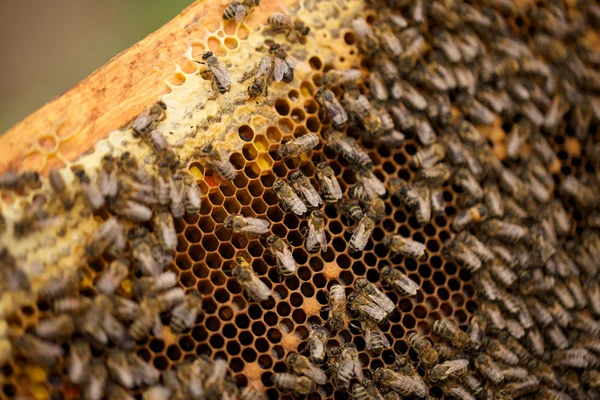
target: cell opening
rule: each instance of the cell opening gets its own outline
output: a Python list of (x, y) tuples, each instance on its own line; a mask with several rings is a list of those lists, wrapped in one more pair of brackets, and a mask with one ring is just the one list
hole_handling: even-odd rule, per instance
[(279, 115), (283, 116), (287, 116), (288, 115), (290, 111), (290, 107), (288, 101), (285, 99), (277, 99), (275, 102), (275, 108)]
[(178, 346), (174, 345), (172, 345), (167, 349), (167, 353), (166, 353), (168, 358), (173, 361), (179, 361), (179, 358), (180, 360), (182, 354), (181, 351)]
[(250, 126), (246, 125), (243, 125), (238, 128), (238, 132), (239, 136), (242, 140), (246, 142), (250, 142), (253, 140), (254, 136), (254, 131)]

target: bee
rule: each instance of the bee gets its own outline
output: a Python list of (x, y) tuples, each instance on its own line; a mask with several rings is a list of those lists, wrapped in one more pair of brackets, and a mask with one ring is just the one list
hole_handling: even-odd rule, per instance
[[(426, 224), (431, 218), (431, 194), (428, 186), (418, 182), (413, 185), (408, 185), (400, 184), (399, 196), (406, 204), (408, 206), (415, 209), (415, 215), (419, 224)], [(394, 180), (390, 184), (390, 189), (396, 192), (396, 189), (398, 182)]]
[[(206, 65), (209, 69), (198, 72), (201, 74), (209, 74), (212, 76), (213, 86), (217, 89), (219, 93), (224, 94), (230, 90), (231, 80), (227, 69), (221, 60), (215, 56), (211, 50), (202, 55), (202, 61), (195, 61), (196, 63)], [(232, 5), (236, 3), (242, 8), (246, 8), (246, 5), (235, 2), (229, 5), (228, 8)]]
[(136, 397), (131, 396), (126, 389), (117, 384), (110, 382), (106, 388), (106, 395), (107, 399), (112, 400), (118, 399), (123, 400), (134, 400)]
[(363, 95), (354, 96), (350, 92), (346, 92), (343, 97), (344, 104), (347, 110), (351, 112), (357, 119), (366, 131), (372, 136), (378, 134), (381, 129), (382, 123), (376, 111), (367, 98)]
[(276, 82), (280, 82), (282, 81), (287, 83), (291, 82), (294, 78), (294, 70), (297, 66), (298, 63), (295, 58), (288, 54), (286, 50), (279, 44), (271, 44), (269, 51), (273, 56), (274, 64), (274, 70), (273, 74)]
[(265, 393), (261, 392), (260, 392), (249, 387), (244, 387), (241, 392), (240, 395), (240, 400), (268, 400), (268, 398)]
[(145, 110), (136, 118), (132, 124), (132, 129), (134, 137), (138, 138), (147, 134), (159, 124), (162, 120), (166, 119), (166, 109), (167, 107), (165, 103), (160, 101)]
[(596, 336), (600, 333), (600, 323), (599, 323), (591, 317), (581, 311), (574, 313), (574, 318), (571, 324), (572, 327), (583, 332)]
[(483, 198), (483, 190), (478, 182), (473, 175), (469, 169), (462, 167), (457, 170), (454, 176), (455, 184), (463, 189), (466, 193), (475, 203), (480, 202)]
[[(309, 322), (308, 327), (309, 332), (308, 341), (308, 345), (310, 353), (310, 358), (313, 362), (318, 364), (322, 363), (325, 357), (326, 353), (326, 344), (328, 336), (326, 330), (322, 326)], [(345, 309), (345, 303), (343, 308)], [(331, 319), (330, 322), (331, 325)]]
[(573, 317), (571, 313), (564, 308), (561, 301), (552, 300), (550, 306), (548, 310), (552, 315), (552, 316), (558, 325), (564, 328), (568, 327), (573, 321)]
[(434, 322), (433, 327), (433, 332), (440, 337), (453, 343), (454, 346), (460, 349), (466, 349), (469, 345), (469, 336), (464, 332), (452, 321), (448, 319), (442, 319)]
[(365, 342), (367, 349), (372, 351), (376, 354), (380, 354), (386, 348), (390, 348), (391, 344), (385, 335), (380, 329), (377, 324), (377, 323), (367, 318), (363, 318), (361, 322), (362, 328), (365, 333)]
[(103, 207), (105, 203), (105, 198), (101, 191), (99, 186), (94, 182), (88, 176), (83, 168), (77, 168), (75, 171), (75, 175), (80, 183), (87, 202), (94, 212)]
[(429, 368), (437, 364), (439, 359), (438, 354), (430, 342), (423, 336), (417, 333), (412, 333), (408, 335), (408, 343), (419, 356), (420, 361), (424, 367)]
[[(333, 128), (340, 130), (344, 127), (348, 120), (348, 114), (336, 98), (334, 93), (323, 85), (315, 94), (315, 98), (330, 118)], [(343, 136), (339, 131), (338, 134)]]
[(152, 242), (148, 231), (144, 228), (133, 233), (134, 236), (131, 241), (132, 247), (131, 256), (134, 264), (141, 273), (142, 275), (149, 276), (155, 276), (162, 272), (162, 266), (159, 260), (155, 258), (152, 252)]
[(14, 351), (26, 358), (31, 362), (40, 364), (50, 368), (54, 367), (58, 362), (60, 357), (64, 356), (64, 352), (61, 346), (57, 344), (37, 338), (30, 334), (26, 333), (21, 336), (15, 337), (12, 342)]
[(88, 400), (100, 400), (104, 398), (108, 376), (108, 372), (102, 359), (95, 359), (90, 364), (88, 375), (88, 379), (84, 385), (82, 397)]
[(356, 383), (355, 382), (352, 386), (351, 391), (351, 398), (354, 400), (369, 400), (372, 398), (365, 387), (360, 384)]
[(235, 167), (229, 160), (229, 156), (224, 149), (219, 150), (215, 149), (211, 143), (202, 149), (202, 152), (206, 158), (207, 157), (217, 173), (222, 179), (228, 180), (232, 180), (236, 177), (237, 173)]
[(487, 340), (484, 344), (484, 349), (487, 354), (491, 356), (497, 360), (510, 365), (516, 365), (520, 362), (518, 356), (496, 339), (491, 340)]
[(200, 209), (201, 203), (201, 197), (202, 193), (195, 180), (194, 177), (187, 173), (182, 173), (182, 179), (184, 190), (184, 204), (185, 210), (187, 215), (194, 215), (198, 214)]
[(298, 215), (303, 215), (307, 211), (307, 207), (297, 194), (294, 191), (291, 186), (287, 184), (284, 180), (278, 179), (273, 186), (273, 189), (279, 199), (283, 204), (283, 209), (289, 209)]
[(545, 344), (542, 336), (538, 329), (534, 328), (535, 329), (531, 329), (527, 332), (526, 341), (529, 349), (535, 356), (541, 357), (545, 352)]
[[(473, 400), (476, 398), (464, 387), (468, 384), (465, 379), (464, 382), (465, 386), (461, 385), (458, 381), (448, 380), (443, 383), (441, 388), (444, 394), (452, 398), (464, 400)], [(481, 390), (481, 383), (472, 375), (467, 375), (474, 378), (477, 382), (479, 386), (475, 386)]]
[(276, 373), (274, 376), (274, 383), (280, 390), (288, 392), (292, 392), (299, 395), (308, 395), (315, 392), (318, 386), (316, 382), (309, 378), (304, 376), (300, 377), (292, 374), (286, 373)]
[(431, 383), (447, 380), (450, 376), (459, 377), (467, 373), (468, 369), (469, 361), (465, 359), (456, 359), (458, 360), (443, 361), (445, 362), (436, 365), (430, 370), (428, 378)]
[(482, 265), (481, 259), (465, 244), (458, 240), (452, 240), (450, 239), (443, 243), (443, 252), (444, 256), (459, 263), (470, 271), (474, 272), (480, 269)]
[(488, 182), (483, 186), (484, 198), (484, 202), (487, 208), (489, 216), (493, 218), (501, 218), (504, 214), (504, 205), (500, 193), (498, 186), (494, 183)]
[(482, 345), (487, 329), (488, 322), (484, 315), (480, 314), (477, 314), (472, 317), (468, 327), (467, 334), (469, 338), (470, 347), (475, 350), (479, 350)]
[(428, 147), (426, 147), (418, 151), (412, 158), (409, 165), (413, 168), (427, 168), (431, 167), (440, 162), (445, 158), (446, 154), (444, 147), (441, 145), (436, 143)]
[(426, 47), (424, 38), (415, 27), (411, 27), (404, 30), (400, 36), (400, 40), (405, 49), (398, 61), (398, 68), (402, 74), (408, 74), (414, 69), (417, 63), (422, 57), (425, 51)]
[(83, 384), (89, 375), (89, 366), (91, 358), (91, 350), (88, 342), (83, 339), (77, 338), (70, 347), (69, 355), (67, 359), (67, 375), (70, 382), (76, 385)]
[(586, 293), (588, 297), (589, 301), (589, 305), (592, 312), (596, 315), (600, 315), (600, 285), (598, 281), (593, 280), (589, 280), (585, 286)]
[(210, 372), (205, 381), (205, 385), (206, 393), (208, 399), (212, 399), (229, 398), (225, 393), (228, 386), (226, 381), (227, 369), (228, 368), (227, 361), (223, 359), (216, 359), (212, 364), (212, 368)]
[(44, 300), (51, 300), (63, 297), (67, 295), (75, 292), (78, 290), (81, 278), (79, 273), (70, 271), (59, 271), (46, 281), (44, 285), (39, 290), (38, 296)]
[(324, 200), (328, 203), (335, 203), (342, 198), (343, 195), (342, 190), (333, 170), (330, 165), (326, 162), (322, 162), (317, 165), (317, 170), (316, 177), (318, 182), (321, 187), (321, 193)]
[(491, 274), (486, 270), (479, 272), (479, 275), (475, 277), (475, 282), (478, 289), (487, 300), (494, 301), (498, 300), (500, 294), (500, 290), (496, 283), (492, 278)]
[(151, 330), (155, 333), (160, 332), (160, 328), (162, 324), (159, 317), (159, 305), (157, 299), (149, 298), (144, 298), (140, 304), (139, 310), (135, 318), (129, 327), (128, 333), (134, 340), (138, 341), (146, 338)]
[(383, 244), (390, 249), (391, 253), (399, 253), (405, 256), (410, 257), (417, 259), (422, 259), (425, 255), (425, 245), (409, 238), (405, 238), (398, 234), (388, 235), (383, 239)]
[[(359, 169), (357, 176), (358, 180), (363, 184), (367, 191), (373, 193), (378, 196), (385, 196), (386, 192), (385, 185), (379, 179), (371, 170), (365, 169)], [(370, 197), (375, 197), (374, 195)]]
[(363, 51), (368, 54), (372, 54), (379, 51), (380, 47), (379, 42), (372, 29), (364, 19), (359, 17), (352, 21), (352, 26), (357, 36), (359, 43), (359, 48)]
[[(380, 102), (386, 102), (389, 96), (387, 88), (380, 73), (376, 72), (372, 72), (368, 78), (368, 85), (371, 92), (376, 100)], [(323, 78), (325, 82), (325, 77), (326, 73)]]
[(383, 279), (388, 285), (392, 286), (402, 294), (402, 295), (415, 296), (419, 288), (419, 285), (399, 270), (386, 265), (382, 268), (380, 272)]
[(185, 297), (185, 293), (183, 289), (179, 287), (176, 287), (162, 293), (157, 296), (158, 305), (161, 312), (172, 310), (176, 306), (184, 302)]
[(350, 248), (354, 251), (361, 251), (365, 248), (370, 237), (375, 227), (375, 221), (368, 215), (364, 215), (362, 219), (359, 221), (357, 226), (354, 230), (350, 239), (349, 244)]
[(373, 377), (374, 381), (379, 382), (381, 386), (389, 390), (394, 391), (405, 397), (409, 397), (414, 396), (422, 398), (426, 396), (429, 390), (426, 384), (420, 379), (418, 379), (413, 376), (408, 376), (388, 368), (378, 367), (374, 373)]
[[(579, 279), (580, 278), (572, 277), (565, 282), (571, 293), (575, 302), (575, 307), (578, 309), (582, 309), (588, 306), (588, 299), (586, 295), (582, 285)], [(554, 282), (554, 280), (551, 281)]]
[(360, 383), (365, 379), (362, 370), (362, 366), (358, 354), (357, 348), (353, 343), (347, 342), (340, 348), (334, 348), (330, 353), (330, 364), (332, 365), (333, 375), (333, 380), (336, 387), (341, 390), (347, 390), (350, 386), (350, 381), (354, 376)]
[(312, 212), (308, 222), (308, 235), (305, 246), (308, 251), (311, 252), (316, 250), (320, 247), (322, 251), (327, 251), (327, 237), (325, 231), (325, 222), (324, 215), (320, 211), (314, 210)]
[(516, 243), (523, 239), (527, 236), (528, 232), (527, 228), (510, 222), (503, 221), (496, 219), (491, 219), (484, 222), (481, 226), (483, 231), (493, 238), (495, 238), (508, 243)]
[(460, 232), (466, 229), (470, 229), (474, 224), (486, 221), (489, 215), (488, 207), (484, 204), (480, 203), (469, 208), (460, 210), (456, 215), (453, 221), (451, 226), (454, 232)]
[(502, 372), (489, 356), (482, 354), (475, 359), (475, 367), (481, 374), (492, 382), (496, 384), (500, 383), (504, 380), (504, 376)]
[(118, 198), (112, 205), (111, 203), (110, 209), (113, 213), (121, 217), (129, 220), (133, 222), (144, 222), (149, 221), (152, 217), (153, 212), (151, 208), (134, 200), (130, 200), (125, 198)]
[(253, 82), (248, 88), (248, 94), (251, 99), (260, 96), (263, 92), (268, 96), (268, 87), (269, 79), (272, 73), (273, 69), (273, 58), (270, 56), (264, 56), (259, 62), (256, 67), (254, 73), (254, 77)]
[(477, 100), (469, 94), (459, 94), (455, 100), (459, 108), (473, 123), (485, 125), (491, 125), (494, 121), (495, 115), (492, 111)]
[(71, 195), (70, 191), (67, 186), (58, 169), (50, 169), (48, 176), (51, 188), (56, 194), (60, 200), (63, 205), (64, 209), (68, 211), (73, 207), (75, 200)]
[(433, 46), (439, 49), (446, 57), (451, 63), (458, 63), (462, 58), (461, 51), (454, 39), (446, 30), (442, 29), (434, 28), (432, 31), (432, 42)]
[(289, 248), (283, 240), (277, 235), (271, 235), (267, 240), (270, 250), (276, 258), (280, 273), (285, 277), (292, 276), (295, 272), (297, 267), (295, 261)]
[(347, 301), (345, 291), (345, 289), (340, 285), (336, 283), (330, 287), (329, 292), (329, 298), (330, 304), (329, 308), (328, 321), (329, 326), (335, 331), (342, 329), (345, 325), (345, 312)]
[(75, 331), (75, 326), (72, 316), (63, 314), (40, 320), (35, 328), (35, 333), (39, 338), (47, 340), (58, 340), (67, 339), (71, 337)]
[(543, 330), (550, 343), (555, 348), (563, 350), (570, 346), (568, 339), (564, 333), (558, 325), (553, 324), (548, 326)]
[[(494, 262), (496, 258), (494, 252), (484, 244), (477, 239), (477, 237), (471, 234), (467, 231), (463, 231), (456, 236), (456, 240), (463, 242), (482, 262), (492, 264), (490, 268), (492, 273), (496, 276), (496, 272), (504, 265), (499, 262)], [(512, 276), (514, 273), (511, 271), (500, 271), (506, 273), (503, 275), (508, 275)]]
[(401, 81), (400, 85), (402, 93), (402, 100), (405, 105), (410, 108), (414, 110), (422, 112), (426, 110), (428, 105), (426, 98), (422, 95), (411, 85), (406, 81)]
[(202, 313), (202, 295), (196, 290), (192, 290), (186, 294), (182, 303), (178, 305), (172, 310), (171, 315), (170, 327), (175, 332), (182, 332), (191, 328), (196, 321), (199, 314)]
[(384, 52), (386, 52), (388, 56), (394, 59), (398, 58), (403, 52), (403, 47), (398, 38), (390, 26), (386, 23), (381, 23), (376, 26), (376, 32), (380, 45)]
[(297, 193), (301, 194), (302, 196), (309, 205), (313, 207), (318, 207), (323, 203), (318, 193), (309, 180), (302, 171), (298, 170), (290, 175), (290, 179), (291, 185)]
[(123, 351), (116, 349), (112, 349), (110, 350), (106, 359), (106, 364), (109, 374), (113, 380), (126, 388), (131, 389), (135, 386), (134, 378), (134, 374), (133, 370), (129, 364), (126, 355)]
[[(386, 316), (392, 313), (395, 309), (393, 302), (374, 284), (363, 278), (358, 278), (355, 283), (356, 289), (352, 296), (355, 297), (361, 297), (367, 300), (367, 304), (370, 304), (376, 308), (381, 309)], [(351, 309), (359, 312), (364, 315), (369, 316), (378, 322), (382, 321), (382, 318), (378, 318), (374, 315), (369, 315), (370, 306), (363, 307), (363, 306), (359, 300), (354, 307), (350, 298), (347, 299)], [(382, 313), (374, 313), (380, 315)]]
[(278, 149), (278, 156), (281, 158), (297, 157), (298, 156), (317, 146), (320, 142), (320, 138), (314, 133), (307, 133), (295, 139), (286, 141), (283, 142)]
[(232, 273), (243, 288), (245, 288), (246, 292), (250, 298), (256, 301), (264, 301), (268, 299), (271, 292), (268, 286), (260, 280), (249, 265), (247, 261), (240, 257), (236, 259), (237, 264)]
[(172, 175), (169, 166), (164, 163), (160, 162), (158, 165), (158, 176), (156, 180), (156, 189), (155, 191), (158, 204), (162, 206), (168, 206), (171, 201), (171, 189), (174, 185)]
[(301, 375), (308, 377), (320, 386), (326, 383), (327, 379), (325, 372), (315, 365), (306, 357), (294, 352), (290, 352), (286, 358), (286, 361), (290, 368), (292, 372)]
[(225, 220), (224, 225), (226, 228), (230, 229), (235, 233), (242, 233), (246, 234), (259, 235), (268, 233), (269, 229), (270, 223), (264, 219), (248, 217), (244, 217), (240, 214), (235, 213), (228, 216)]
[(92, 303), (90, 298), (79, 296), (74, 297), (62, 297), (55, 300), (53, 306), (53, 311), (56, 313), (77, 314), (81, 314), (87, 311), (91, 307)]
[(351, 69), (337, 70), (333, 69), (328, 71), (323, 74), (323, 83), (329, 87), (333, 87), (342, 85), (346, 85), (355, 83), (362, 78), (362, 71), (359, 69)]
[(158, 156), (160, 160), (166, 163), (170, 166), (177, 167), (179, 164), (179, 157), (175, 151), (167, 141), (165, 137), (157, 130), (153, 128), (144, 138), (149, 142), (157, 156)]
[(564, 308), (569, 310), (575, 308), (575, 300), (567, 287), (560, 281), (556, 281), (553, 289), (553, 293)]
[(307, 26), (302, 20), (297, 17), (293, 18), (286, 14), (282, 13), (274, 13), (269, 17), (267, 21), (273, 28), (287, 30), (288, 32), (285, 39), (289, 39), (292, 34), (299, 38), (299, 37), (303, 37), (308, 35), (310, 31), (310, 27)]
[(363, 218), (364, 214), (359, 201), (356, 199), (343, 199), (342, 202), (338, 203), (337, 207), (342, 213), (344, 215), (351, 220), (355, 222), (359, 221)]
[(119, 287), (124, 279), (128, 276), (129, 272), (130, 264), (128, 260), (124, 258), (120, 258), (111, 262), (107, 271), (103, 273), (96, 283), (96, 288), (101, 292), (107, 295), (113, 294)]
[(243, 0), (242, 2), (234, 1), (228, 4), (224, 11), (222, 16), (224, 20), (230, 20), (235, 18), (236, 22), (240, 23), (244, 20), (255, 7), (259, 6), (260, 2), (259, 0)]
[(589, 363), (589, 354), (587, 350), (583, 348), (573, 348), (565, 350), (557, 350), (553, 352), (553, 359), (555, 364), (566, 367), (575, 368), (587, 368)]
[(153, 226), (154, 232), (158, 237), (158, 239), (165, 251), (174, 251), (177, 247), (178, 241), (173, 219), (172, 214), (165, 210), (156, 213), (153, 218)]

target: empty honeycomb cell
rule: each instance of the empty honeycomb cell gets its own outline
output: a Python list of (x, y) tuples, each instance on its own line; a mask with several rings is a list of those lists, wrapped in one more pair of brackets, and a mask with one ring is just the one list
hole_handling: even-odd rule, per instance
[(276, 296), (277, 300), (283, 300), (287, 299), (289, 291), (288, 290), (285, 286), (286, 285), (279, 284), (274, 287), (273, 291)]
[(222, 205), (224, 201), (224, 197), (221, 191), (211, 191), (213, 192), (209, 193), (208, 197), (213, 206), (218, 206)]
[(219, 242), (219, 241), (216, 236), (212, 234), (208, 234), (203, 237), (201, 243), (205, 250), (210, 252), (214, 251), (218, 248)]
[(179, 280), (184, 287), (192, 287), (196, 285), (197, 281), (193, 273), (188, 271), (189, 272), (184, 272), (180, 274)]
[(179, 347), (175, 345), (171, 345), (167, 350), (166, 354), (169, 359), (174, 362), (176, 362), (180, 360), (182, 356), (182, 353)]
[(313, 56), (309, 58), (309, 63), (310, 67), (314, 70), (321, 70), (323, 64), (321, 60), (318, 56)]
[[(295, 124), (294, 123), (290, 118), (284, 117), (286, 118), (280, 118), (278, 122), (278, 125), (280, 129), (283, 134), (289, 134), (293, 132)], [(288, 109), (289, 111), (289, 107), (288, 105)]]
[[(184, 232), (185, 239), (190, 243), (199, 243), (202, 237), (202, 234), (198, 228), (199, 227), (193, 226), (188, 226)], [(208, 219), (209, 223), (211, 223), (210, 219), (209, 221)], [(208, 231), (208, 232), (212, 231), (212, 229)]]
[(221, 348), (225, 345), (225, 341), (222, 335), (218, 334), (215, 334), (210, 337), (209, 342), (212, 348), (216, 349), (220, 349)]
[(232, 356), (236, 356), (240, 354), (241, 350), (241, 347), (237, 341), (229, 341), (226, 346), (226, 350), (228, 354)]
[(282, 302), (278, 304), (276, 308), (277, 312), (278, 315), (283, 317), (288, 316), (291, 312), (291, 308), (289, 304), (287, 303)]
[[(257, 178), (261, 175), (261, 170), (260, 166), (256, 163), (251, 163), (247, 164), (244, 170), (244, 172), (248, 178), (253, 179)], [(255, 151), (257, 150), (253, 150), (251, 151)]]
[(246, 346), (252, 344), (254, 337), (253, 333), (255, 333), (253, 328), (252, 333), (248, 332), (249, 331), (240, 332), (239, 336), (238, 336), (240, 344), (243, 346)]

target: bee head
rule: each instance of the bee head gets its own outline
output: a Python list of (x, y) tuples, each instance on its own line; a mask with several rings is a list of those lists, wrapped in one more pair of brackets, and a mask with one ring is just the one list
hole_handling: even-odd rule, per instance
[(274, 185), (273, 188), (275, 191), (279, 191), (283, 188), (284, 184), (285, 183), (281, 180), (277, 180)]
[(384, 276), (388, 275), (391, 271), (391, 268), (387, 265), (383, 267), (380, 271), (383, 276)]
[(214, 55), (212, 51), (209, 51), (207, 52), (202, 55), (202, 59), (206, 61), (208, 59)]
[(290, 352), (292, 353), (289, 353), (285, 361), (291, 365), (292, 365), (295, 363), (298, 358), (299, 354), (294, 352)]
[(261, 94), (262, 94), (262, 89), (261, 85), (255, 83), (248, 87), (248, 92), (250, 97), (252, 98), (257, 97)]
[(276, 43), (270, 46), (269, 51), (271, 53), (273, 53), (281, 48), (281, 45)]
[(324, 161), (317, 164), (317, 168), (320, 169), (324, 169), (328, 167), (328, 163), (325, 161)]
[(290, 175), (290, 179), (293, 181), (297, 180), (301, 178), (303, 174), (302, 171), (298, 170), (299, 171), (296, 171)]
[(304, 36), (307, 36), (310, 32), (310, 27), (306, 26), (305, 26), (300, 30), (300, 34)]
[(209, 144), (202, 149), (202, 152), (206, 154), (210, 153), (213, 149), (213, 147), (212, 143), (210, 144)]
[(323, 214), (319, 211), (318, 210), (314, 210), (313, 212), (312, 210), (311, 217), (316, 218), (324, 218)]
[(280, 239), (281, 238), (277, 235), (273, 234), (267, 238), (267, 243), (271, 244), (274, 243)]
[(229, 229), (233, 228), (234, 216), (235, 215), (230, 215), (225, 219), (224, 224), (224, 226)]

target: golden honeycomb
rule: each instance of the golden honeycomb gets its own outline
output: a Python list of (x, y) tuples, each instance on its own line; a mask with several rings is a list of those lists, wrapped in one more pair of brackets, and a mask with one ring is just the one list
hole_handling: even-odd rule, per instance
[[(381, 328), (393, 345), (378, 356), (366, 350), (363, 334), (346, 327), (329, 338), (330, 347), (352, 342), (357, 346), (364, 372), (369, 377), (377, 367), (393, 365), (398, 355), (407, 355), (417, 365), (418, 357), (408, 346), (406, 336), (415, 331), (433, 339), (430, 329), (434, 321), (449, 317), (465, 330), (473, 313), (479, 308), (478, 294), (469, 271), (442, 256), (442, 244), (453, 235), (450, 227), (466, 196), (461, 189), (448, 182), (443, 186), (444, 212), (423, 226), (397, 197), (385, 195), (386, 216), (377, 226), (363, 252), (349, 251), (350, 227), (333, 205), (323, 205), (328, 243), (326, 252), (310, 253), (304, 248), (306, 219), (284, 210), (272, 188), (276, 178), (283, 178), (298, 169), (315, 182), (315, 164), (325, 160), (331, 165), (344, 192), (358, 180), (348, 163), (324, 145), (324, 141), (297, 160), (277, 158), (277, 150), (282, 142), (310, 132), (324, 132), (332, 126), (313, 96), (322, 82), (323, 74), (332, 69), (360, 68), (366, 77), (373, 66), (361, 56), (349, 21), (360, 15), (372, 23), (378, 16), (369, 5), (357, 0), (336, 3), (307, 0), (291, 11), (308, 23), (312, 30), (304, 43), (292, 43), (290, 52), (301, 62), (293, 82), (272, 84), (266, 97), (248, 100), (246, 89), (250, 81), (238, 82), (264, 52), (265, 28), (253, 18), (239, 25), (224, 21), (204, 38), (189, 42), (188, 63), (177, 68), (175, 78), (169, 81), (170, 93), (161, 98), (167, 106), (167, 118), (157, 128), (175, 149), (203, 192), (200, 214), (174, 220), (179, 242), (172, 262), (165, 269), (177, 273), (179, 285), (186, 290), (197, 288), (203, 295), (203, 314), (191, 330), (177, 335), (165, 325), (162, 340), (151, 336), (136, 344), (135, 352), (162, 372), (203, 354), (227, 360), (230, 374), (238, 384), (266, 392), (270, 398), (291, 398), (273, 386), (272, 375), (287, 371), (285, 356), (294, 350), (307, 355), (308, 321), (327, 324), (328, 289), (334, 281), (341, 283), (349, 294), (358, 277), (381, 284), (379, 269), (385, 265), (395, 265), (421, 286), (416, 297), (403, 297), (393, 290), (384, 291), (398, 307)], [(105, 209), (93, 215), (80, 200), (59, 224), (20, 240), (5, 232), (1, 239), (13, 254), (31, 267), (32, 289), (35, 294), (55, 269), (79, 268), (85, 273), (80, 294), (92, 297), (97, 276), (107, 269), (109, 258), (82, 263), (85, 240), (107, 216)], [(14, 354), (2, 368), (0, 398), (66, 399), (79, 397), (77, 389), (64, 378), (64, 359), (47, 371)], [(46, 133), (27, 155), (43, 155), (40, 168), (46, 168), (48, 160), (58, 159), (67, 166), (82, 165), (94, 172), (104, 154), (130, 151), (149, 167), (157, 161), (149, 146), (133, 137), (130, 126), (125, 126), (98, 143), (92, 152), (70, 162), (57, 149), (71, 138)], [(417, 173), (408, 163), (422, 145), (412, 136), (394, 148), (363, 141), (359, 130), (350, 126), (344, 133), (357, 139), (371, 157), (374, 174), (387, 186), (393, 177), (412, 181)], [(295, 276), (282, 278), (263, 238), (246, 238), (223, 228), (224, 218), (233, 213), (270, 220), (270, 230), (288, 242), (298, 266)], [(553, 172), (557, 198), (560, 185), (567, 176), (596, 172), (596, 164), (582, 154), (583, 146), (565, 121), (548, 139), (561, 164)], [(39, 319), (49, 316), (49, 303), (21, 293), (3, 293), (1, 310), (12, 335), (31, 331)], [(223, 59), (235, 79), (231, 92), (221, 97), (199, 73), (193, 60), (208, 48)], [(251, 301), (231, 273), (237, 256), (248, 258), (256, 274), (270, 287), (273, 297), (261, 303)], [(232, 181), (221, 180), (211, 167), (198, 156), (198, 149), (210, 143), (232, 152), (230, 159), (238, 174)], [(384, 235), (396, 232), (426, 245), (426, 258), (418, 260), (391, 254), (382, 243)], [(2, 210), (9, 225), (19, 218), (25, 201), (40, 193), (49, 195), (48, 182), (19, 198), (8, 194)], [(499, 117), (493, 127), (484, 130), (497, 153), (502, 156), (512, 121), (501, 122)], [(565, 204), (572, 221), (570, 234), (561, 239), (561, 243), (580, 236), (586, 224), (572, 199)], [(337, 392), (331, 379), (309, 398), (347, 398), (349, 394)], [(527, 33), (530, 25), (525, 8), (510, 21), (517, 33)], [(131, 280), (126, 280), (119, 290), (122, 296), (131, 297)], [(596, 127), (591, 128), (589, 142), (600, 140)], [(75, 182), (70, 169), (63, 170), (66, 182)], [(433, 385), (431, 395), (443, 397), (441, 389)], [(360, 91), (368, 94), (369, 88), (361, 83)], [(56, 146), (43, 146), (51, 137)]]

